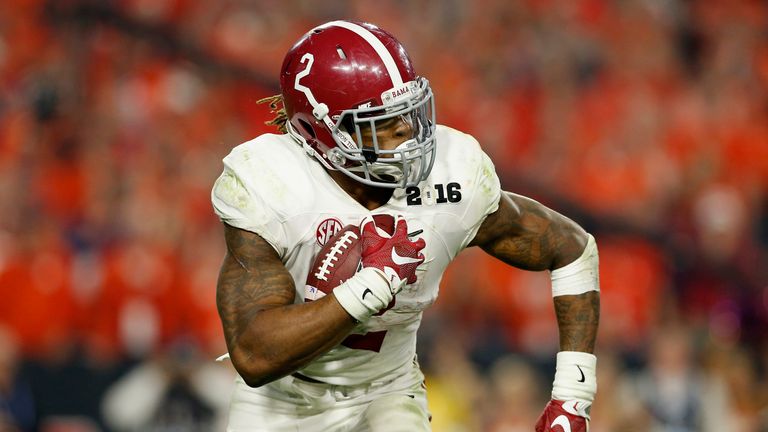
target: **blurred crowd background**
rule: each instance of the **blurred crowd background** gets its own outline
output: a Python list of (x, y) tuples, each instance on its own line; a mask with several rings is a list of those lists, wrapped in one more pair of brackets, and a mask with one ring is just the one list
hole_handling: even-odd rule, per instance
[[(768, 3), (755, 0), (473, 0), (378, 1), (241, 0), (7, 0), (0, 3), (0, 431), (86, 432), (97, 431), (221, 431), (233, 374), (228, 364), (212, 361), (225, 350), (215, 306), (215, 281), (224, 250), (221, 227), (209, 204), (210, 189), (231, 147), (267, 131), (268, 108), (255, 102), (278, 91), (277, 77), (284, 52), (307, 30), (324, 21), (341, 18), (374, 22), (397, 36), (408, 49), (419, 74), (429, 77), (435, 92), (439, 122), (474, 134), (494, 159), (504, 188), (534, 198), (574, 219), (596, 235), (601, 253), (602, 320), (598, 342), (598, 394), (591, 431), (768, 431)], [(557, 334), (547, 274), (513, 270), (477, 251), (467, 250), (446, 273), (438, 303), (426, 313), (419, 346), (436, 431), (530, 431), (549, 396)]]

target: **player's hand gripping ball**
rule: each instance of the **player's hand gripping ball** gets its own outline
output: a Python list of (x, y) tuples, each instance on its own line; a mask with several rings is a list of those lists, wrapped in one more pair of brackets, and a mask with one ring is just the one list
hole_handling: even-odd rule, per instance
[(359, 270), (361, 259), (361, 237), (359, 228), (354, 225), (347, 225), (329, 239), (323, 246), (315, 258), (310, 268), (310, 272), (307, 278), (305, 294), (305, 301), (316, 300), (332, 292), (334, 288), (353, 276)]
[[(352, 225), (345, 226), (325, 243), (312, 263), (305, 287), (305, 301), (316, 300), (330, 293), (341, 284), (353, 277), (362, 267), (374, 267), (382, 272), (382, 276), (388, 280), (392, 277), (393, 295), (406, 283), (416, 282), (415, 268), (424, 261), (424, 255), (419, 252), (424, 248), (424, 240), (411, 241), (407, 234), (407, 225), (404, 219), (383, 214), (366, 218), (361, 225), (362, 229)], [(394, 303), (394, 299), (381, 312), (392, 307)]]

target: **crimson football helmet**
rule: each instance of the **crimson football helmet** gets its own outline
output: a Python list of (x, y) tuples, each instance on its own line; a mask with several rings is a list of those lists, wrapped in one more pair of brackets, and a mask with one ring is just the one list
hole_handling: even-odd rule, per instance
[[(367, 185), (394, 188), (401, 188), (418, 184), (428, 176), (434, 162), (435, 136), (434, 97), (427, 80), (416, 75), (404, 47), (389, 33), (371, 24), (342, 21), (333, 21), (319, 26), (306, 33), (288, 52), (282, 64), (280, 80), (283, 102), (288, 116), (287, 129), (290, 135), (301, 142), (307, 152), (317, 158), (326, 168), (338, 170)], [(381, 149), (378, 142), (376, 128), (392, 123), (393, 119), (407, 122), (413, 135), (395, 149)], [(373, 142), (364, 145), (360, 128), (369, 129)]]

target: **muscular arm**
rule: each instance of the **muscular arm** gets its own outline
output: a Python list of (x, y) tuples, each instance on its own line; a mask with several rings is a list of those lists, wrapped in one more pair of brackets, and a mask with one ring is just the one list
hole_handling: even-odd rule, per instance
[[(587, 240), (587, 234), (582, 228), (569, 219), (531, 199), (505, 191), (501, 197), (498, 210), (486, 218), (470, 246), (479, 246), (488, 253), (510, 265), (523, 269), (537, 271), (558, 269), (576, 260), (583, 253)], [(561, 351), (572, 351), (593, 352), (599, 320), (599, 293), (592, 291), (584, 294), (559, 296), (554, 298), (554, 302), (559, 330)]]
[(295, 286), (291, 276), (270, 244), (256, 234), (225, 225), (225, 235), (227, 250), (217, 283), (217, 305), (231, 359), (235, 368), (248, 385), (255, 387), (265, 384), (294, 371), (340, 343), (354, 327), (354, 321), (331, 294), (310, 303), (294, 304)]

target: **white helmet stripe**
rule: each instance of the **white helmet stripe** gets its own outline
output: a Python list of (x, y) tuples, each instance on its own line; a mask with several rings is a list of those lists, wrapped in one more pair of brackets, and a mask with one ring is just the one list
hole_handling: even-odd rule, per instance
[(369, 43), (379, 56), (383, 62), (392, 81), (393, 88), (398, 88), (404, 84), (402, 77), (393, 57), (380, 40), (376, 36), (363, 26), (345, 21), (333, 21), (318, 27), (321, 28), (331, 26), (337, 26), (345, 28), (357, 34)]

